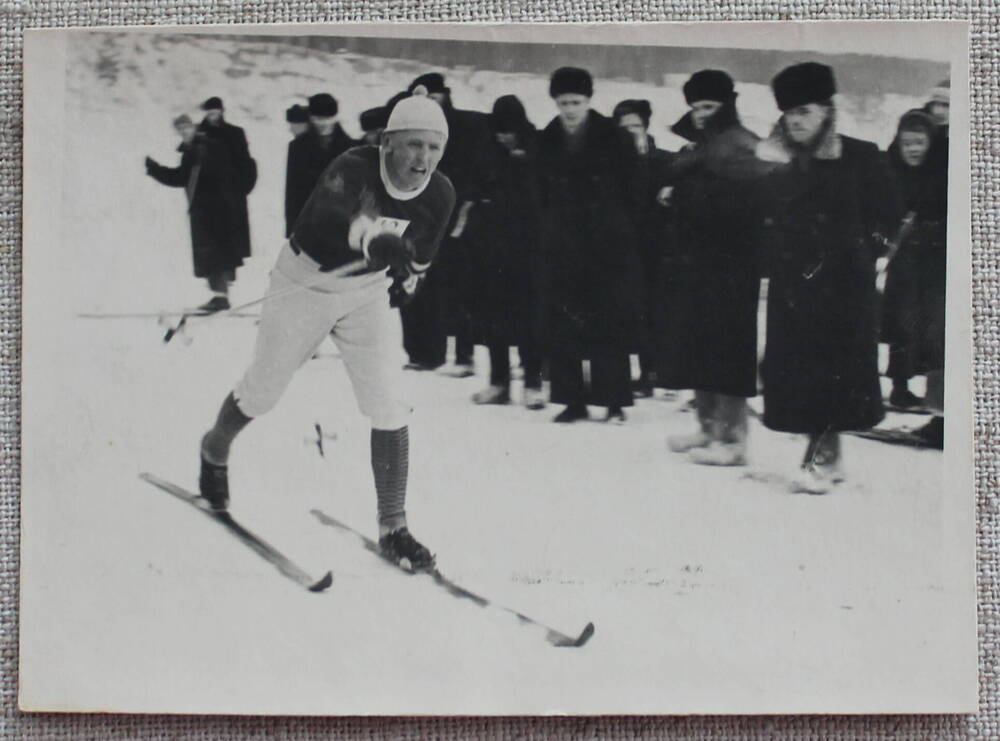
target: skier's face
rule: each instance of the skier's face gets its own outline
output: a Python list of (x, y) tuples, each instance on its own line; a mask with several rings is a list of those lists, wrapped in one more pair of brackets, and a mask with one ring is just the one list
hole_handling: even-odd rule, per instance
[(918, 167), (923, 163), (931, 143), (930, 136), (926, 133), (922, 131), (902, 131), (899, 136), (899, 149), (901, 158), (905, 164), (911, 167)]
[(559, 115), (563, 123), (568, 129), (572, 130), (579, 126), (585, 119), (589, 110), (590, 98), (581, 94), (571, 93), (564, 93), (555, 98), (555, 102), (558, 109)]
[(310, 116), (310, 121), (318, 133), (323, 136), (328, 136), (332, 134), (336, 123), (336, 116)]
[(807, 145), (811, 143), (818, 137), (829, 117), (831, 109), (827, 106), (817, 103), (807, 103), (785, 111), (784, 116), (786, 131), (793, 142), (800, 145)]
[(387, 168), (394, 185), (403, 190), (413, 190), (421, 186), (436, 168), (443, 154), (446, 141), (446, 137), (439, 132), (424, 130), (409, 130), (405, 131), (392, 132), (387, 136), (383, 147), (386, 153)]
[(938, 101), (929, 104), (928, 111), (939, 125), (949, 125), (950, 104), (946, 102)]
[(308, 128), (308, 124), (303, 122), (290, 122), (289, 127), (290, 133), (294, 136), (298, 136), (305, 132)]
[(206, 111), (205, 118), (208, 123), (212, 125), (217, 125), (221, 122), (223, 115), (223, 111), (220, 109), (211, 109)]
[(704, 100), (690, 103), (691, 113), (691, 120), (696, 130), (703, 130), (711, 117), (722, 107), (722, 103), (718, 101)]

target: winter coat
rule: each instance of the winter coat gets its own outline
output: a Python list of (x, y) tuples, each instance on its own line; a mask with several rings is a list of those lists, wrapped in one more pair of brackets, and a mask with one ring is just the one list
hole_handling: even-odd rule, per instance
[[(464, 214), (471, 215), (465, 202), (477, 203), (482, 197), (484, 175), (491, 169), (488, 160), (493, 151), (493, 138), (488, 126), (488, 117), (485, 113), (454, 108), (448, 100), (443, 107), (449, 130), (448, 140), (438, 168), (453, 183), (456, 193), (456, 205), (436, 262), (421, 291), (426, 294), (437, 293), (437, 297), (425, 296), (422, 301), (435, 300), (443, 301), (446, 332), (450, 334), (466, 334), (469, 330), (477, 298), (472, 288), (478, 284), (478, 267), (472, 239), (472, 226), (467, 219), (464, 224), (459, 224)], [(457, 229), (460, 233), (453, 236)]]
[[(769, 281), (766, 349), (761, 371), (764, 387), (764, 424), (773, 430), (808, 433), (871, 428), (884, 418), (877, 360), (875, 260), (900, 224), (902, 213), (898, 194), (876, 145), (834, 133), (832, 129), (812, 156), (791, 157), (766, 178)], [(758, 152), (780, 152), (770, 139)], [(779, 126), (776, 144), (786, 142)]]
[(295, 221), (312, 192), (322, 173), (335, 158), (355, 145), (355, 141), (345, 133), (338, 123), (329, 137), (321, 137), (315, 129), (311, 127), (304, 133), (289, 142), (286, 171), (285, 210), (286, 237), (291, 234)]
[(468, 226), (470, 249), (476, 256), (474, 289), (476, 299), (471, 308), (474, 323), (473, 336), (477, 343), (517, 345), (538, 337), (541, 319), (540, 311), (541, 269), (537, 183), (535, 178), (537, 131), (530, 126), (519, 133), (518, 148), (512, 152), (494, 141), (489, 170), (483, 176), (481, 200), (471, 213)]
[(225, 123), (219, 127), (210, 127), (203, 123), (198, 129), (193, 141), (177, 148), (183, 154), (177, 168), (169, 168), (153, 163), (148, 173), (160, 183), (174, 187), (185, 187), (188, 197), (194, 273), (196, 277), (207, 277), (239, 267), (250, 254), (250, 241), (246, 196), (256, 183), (256, 164), (249, 154), (243, 130)]
[(636, 152), (628, 134), (614, 125), (610, 119), (591, 109), (580, 135), (582, 139), (573, 150), (558, 116), (542, 131), (539, 142), (538, 173), (542, 233), (542, 253), (545, 269), (547, 347), (552, 351), (585, 357), (612, 352), (629, 352), (635, 345), (641, 309), (641, 284), (635, 223), (642, 194), (635, 173)]
[(658, 385), (669, 388), (690, 389), (747, 397), (757, 394), (757, 321), (760, 274), (755, 250), (760, 207), (755, 197), (761, 178), (771, 166), (754, 156), (759, 137), (740, 125), (733, 104), (725, 104), (709, 121), (704, 131), (695, 129), (689, 112), (671, 130), (693, 143), (669, 162), (664, 183), (674, 188), (671, 198), (675, 225), (671, 248), (664, 271), (662, 316), (655, 334)]
[(898, 142), (894, 141), (888, 150), (887, 160), (901, 192), (905, 212), (915, 214), (913, 225), (888, 267), (883, 303), (882, 340), (891, 345), (888, 377), (905, 379), (943, 367), (946, 275), (947, 191), (947, 158), (936, 159), (932, 150), (921, 165), (914, 167), (906, 165), (899, 154)]

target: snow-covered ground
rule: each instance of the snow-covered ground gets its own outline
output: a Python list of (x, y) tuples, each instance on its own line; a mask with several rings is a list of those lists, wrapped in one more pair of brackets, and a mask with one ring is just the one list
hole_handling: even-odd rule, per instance
[[(212, 93), (226, 99), (231, 121), (245, 127), (262, 176), (249, 201), (255, 253), (233, 290), (236, 303), (260, 296), (281, 240), (285, 135), (282, 111), (298, 96), (333, 88), (350, 130), (358, 112), (387, 98), (423, 69), (409, 62), (325, 54), (281, 45), (146, 35), (109, 35), (70, 50), (63, 174), (61, 244), (30, 244), (26, 251), (22, 703), (34, 708), (201, 713), (623, 713), (816, 711), (837, 703), (854, 711), (936, 710), (946, 688), (966, 685), (949, 659), (968, 645), (956, 629), (955, 605), (967, 585), (943, 559), (949, 528), (940, 454), (849, 438), (844, 443), (850, 482), (828, 497), (791, 496), (779, 482), (801, 456), (802, 441), (752, 424), (753, 471), (701, 468), (665, 451), (664, 437), (693, 426), (679, 399), (639, 401), (623, 428), (588, 422), (564, 428), (548, 422), (555, 410), (471, 406), (468, 397), (486, 381), (410, 373), (406, 389), (417, 408), (411, 427), (410, 520), (414, 532), (437, 552), (442, 571), (467, 587), (571, 634), (593, 620), (596, 635), (584, 649), (554, 649), (508, 614), (457, 600), (420, 578), (399, 574), (309, 514), (315, 507), (372, 533), (375, 501), (368, 458), (368, 433), (332, 344), (303, 367), (277, 409), (245, 430), (232, 457), (233, 515), (317, 576), (332, 568), (336, 582), (326, 594), (311, 594), (292, 584), (212, 522), (137, 478), (145, 470), (195, 488), (198, 440), (250, 358), (255, 329), (252, 318), (192, 320), (191, 343), (164, 343), (155, 319), (84, 319), (79, 313), (176, 309), (203, 300), (205, 287), (192, 278), (183, 191), (164, 189), (143, 174), (143, 155), (175, 163), (169, 119)], [(499, 92), (521, 92), (536, 123), (550, 117), (544, 77), (457, 70), (447, 73), (460, 104), (484, 109)], [(595, 102), (606, 110), (621, 96), (658, 96), (682, 113), (681, 93), (608, 81)], [(750, 125), (766, 131), (774, 112), (765, 88), (741, 90)], [(316, 422), (326, 434), (324, 458), (314, 445)], [(917, 101), (885, 99), (886, 109), (903, 110)]]

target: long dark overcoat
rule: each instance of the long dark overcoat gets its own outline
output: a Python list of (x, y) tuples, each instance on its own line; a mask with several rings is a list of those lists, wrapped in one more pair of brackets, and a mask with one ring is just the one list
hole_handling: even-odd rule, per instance
[(224, 123), (216, 127), (203, 122), (198, 128), (195, 138), (190, 144), (183, 144), (177, 149), (183, 154), (177, 168), (156, 165), (150, 168), (150, 175), (163, 184), (174, 187), (185, 187), (188, 197), (194, 273), (196, 277), (207, 277), (239, 267), (250, 254), (249, 224), (246, 197), (255, 185), (257, 173), (256, 164), (249, 154), (245, 135), (241, 128)]
[(770, 276), (767, 312), (767, 339), (762, 371), (764, 386), (764, 424), (773, 430), (810, 433), (871, 428), (884, 417), (878, 373), (875, 262), (889, 235), (896, 233), (902, 214), (898, 194), (876, 145), (841, 135), (838, 155), (830, 158), (795, 158), (776, 169), (767, 177)]
[(542, 266), (540, 253), (538, 197), (535, 173), (537, 131), (530, 126), (519, 132), (518, 148), (512, 152), (495, 142), (489, 170), (485, 175), (481, 202), (473, 210), (470, 219), (470, 241), (477, 261), (473, 284), (476, 296), (472, 306), (474, 338), (477, 343), (518, 345), (539, 337), (542, 318), (541, 314)]
[(658, 357), (657, 384), (666, 388), (703, 390), (748, 398), (757, 394), (757, 319), (760, 278), (756, 249), (760, 218), (756, 188), (769, 166), (754, 156), (759, 137), (740, 125), (732, 104), (725, 104), (712, 118), (704, 130), (695, 130), (689, 113), (673, 126), (673, 131), (694, 143), (673, 157), (666, 166), (666, 185), (673, 185), (672, 201), (675, 227), (663, 281), (662, 316), (655, 337)]
[(285, 211), (286, 237), (290, 235), (296, 219), (304, 206), (324, 170), (335, 158), (358, 143), (345, 133), (338, 123), (329, 137), (321, 137), (314, 128), (310, 127), (306, 132), (289, 142), (286, 169)]
[(947, 209), (947, 157), (940, 159), (928, 156), (924, 163), (916, 167), (907, 166), (899, 155), (898, 142), (894, 141), (889, 149), (887, 158), (902, 195), (905, 211), (914, 213), (913, 226), (888, 268), (883, 307), (882, 341), (890, 343), (890, 360), (887, 375), (894, 378), (907, 378), (944, 367)]
[(642, 308), (642, 294), (636, 226), (639, 199), (643, 197), (635, 173), (637, 154), (629, 136), (605, 116), (590, 110), (579, 146), (571, 148), (565, 131), (557, 116), (542, 132), (539, 140), (538, 175), (542, 232), (542, 253), (545, 266), (546, 344), (550, 350), (583, 357), (621, 351), (628, 352), (635, 347)]

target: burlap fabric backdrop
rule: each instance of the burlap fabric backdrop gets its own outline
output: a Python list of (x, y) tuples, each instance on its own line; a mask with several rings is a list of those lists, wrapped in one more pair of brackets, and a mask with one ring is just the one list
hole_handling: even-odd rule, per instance
[[(430, 0), (426, 2), (363, 0), (324, 3), (305, 0), (235, 2), (192, 0), (14, 2), (1, 3), (3, 46), (0, 58), (0, 217), (3, 227), (0, 248), (0, 443), (3, 455), (0, 476), (0, 657), (2, 707), (0, 739), (246, 739), (255, 738), (326, 739), (393, 738), (404, 739), (550, 739), (895, 738), (1000, 738), (1000, 501), (996, 490), (1000, 469), (1000, 375), (996, 366), (1000, 353), (1000, 269), (997, 264), (1000, 197), (995, 186), (1000, 176), (1000, 25), (994, 0), (955, 2), (809, 0), (757, 3), (741, 0), (714, 3), (709, 0), (619, 0), (615, 2), (568, 0)], [(562, 719), (480, 718), (208, 718), (177, 716), (20, 715), (16, 709), (19, 514), (18, 501), (20, 298), (20, 252), (22, 31), (34, 27), (343, 21), (613, 21), (829, 19), (970, 19), (972, 23), (972, 201), (974, 332), (975, 337), (976, 471), (978, 511), (979, 599), (981, 713), (974, 716), (869, 717), (566, 718)]]

